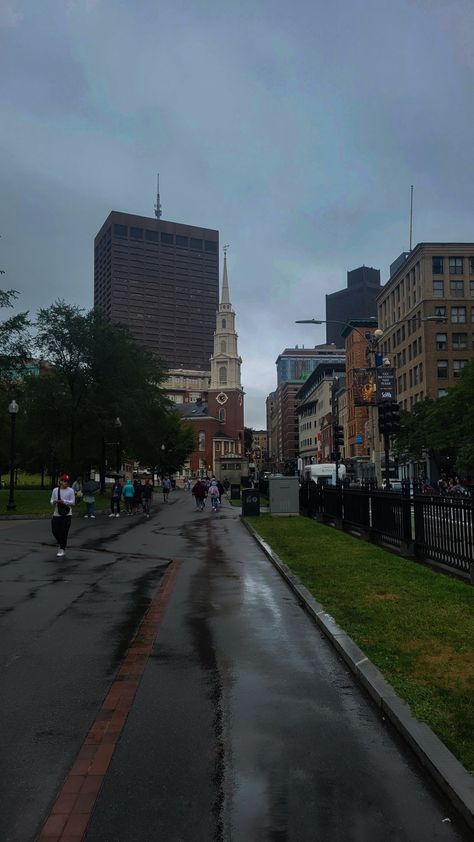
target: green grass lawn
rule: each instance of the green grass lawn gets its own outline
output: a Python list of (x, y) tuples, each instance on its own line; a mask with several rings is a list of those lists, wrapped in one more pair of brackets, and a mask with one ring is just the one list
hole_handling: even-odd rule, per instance
[[(50, 503), (51, 493), (51, 489), (39, 490), (28, 490), (16, 489), (14, 496), (16, 507), (14, 511), (7, 510), (7, 504), (9, 496), (8, 488), (0, 491), (0, 515), (11, 514), (25, 515), (30, 514), (34, 515), (38, 514), (51, 513), (53, 508)], [(95, 495), (96, 507), (99, 511), (110, 507), (110, 492), (104, 496), (99, 494)], [(81, 514), (85, 514), (86, 508), (84, 503), (80, 503), (75, 507), (74, 512)]]
[(361, 540), (307, 518), (276, 518), (266, 515), (247, 519), (315, 597), (373, 661), (396, 690), (409, 704), (415, 716), (428, 724), (470, 772), (474, 776), (474, 588), (465, 583), (448, 577)]

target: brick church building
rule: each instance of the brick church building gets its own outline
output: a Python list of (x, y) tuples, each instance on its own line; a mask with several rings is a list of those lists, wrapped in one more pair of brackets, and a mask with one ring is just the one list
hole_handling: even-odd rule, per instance
[(235, 327), (235, 314), (230, 303), (226, 254), (224, 254), (224, 262), (221, 300), (216, 316), (213, 353), (210, 360), (211, 377), (208, 390), (194, 403), (184, 403), (177, 406), (181, 414), (183, 422), (194, 430), (198, 448), (190, 455), (187, 471), (191, 476), (216, 476), (219, 480), (240, 481), (240, 476), (248, 473), (244, 445), (244, 394), (241, 383), (241, 358), (238, 353), (237, 338)]

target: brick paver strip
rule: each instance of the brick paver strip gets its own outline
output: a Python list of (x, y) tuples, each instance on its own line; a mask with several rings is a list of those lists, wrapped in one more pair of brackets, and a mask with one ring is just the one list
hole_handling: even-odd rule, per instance
[(71, 769), (62, 786), (37, 838), (38, 842), (78, 842), (83, 839), (118, 740), (124, 727), (142, 676), (155, 641), (159, 626), (167, 606), (181, 562), (175, 560), (171, 562), (164, 575), (160, 586), (139, 627), (122, 661), (111, 686), (75, 760)]

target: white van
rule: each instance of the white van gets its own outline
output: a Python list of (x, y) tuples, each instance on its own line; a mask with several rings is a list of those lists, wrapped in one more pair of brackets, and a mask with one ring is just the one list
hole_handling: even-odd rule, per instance
[[(328, 484), (335, 485), (336, 483), (336, 463), (318, 463), (316, 464), (306, 465), (303, 469), (303, 475), (304, 481), (308, 481), (313, 480), (316, 484), (319, 480)], [(338, 467), (338, 477), (339, 481), (343, 480), (346, 473), (346, 469), (345, 465), (341, 463)]]

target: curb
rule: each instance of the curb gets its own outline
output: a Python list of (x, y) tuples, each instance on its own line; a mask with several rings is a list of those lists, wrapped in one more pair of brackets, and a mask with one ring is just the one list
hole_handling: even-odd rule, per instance
[(300, 581), (245, 519), (241, 518), (242, 523), (287, 583), (305, 609), (335, 647), (345, 662), (383, 713), (413, 750), (424, 767), (467, 823), (470, 828), (474, 830), (474, 780), (464, 767), (427, 725), (418, 721), (412, 714), (409, 705), (401, 699), (376, 666), (369, 660), (365, 654), (314, 598)]

